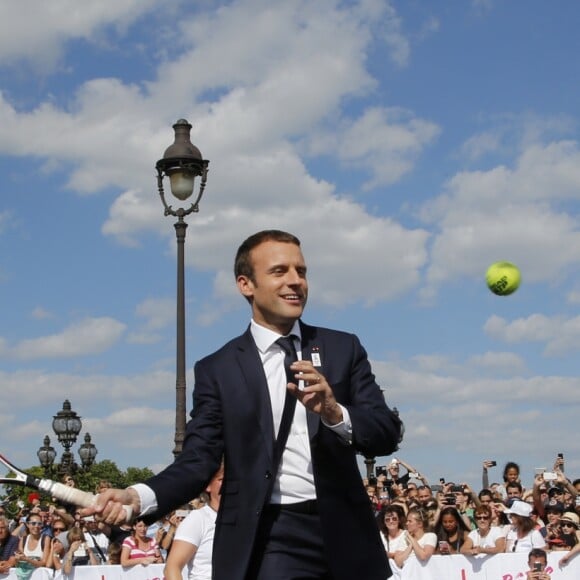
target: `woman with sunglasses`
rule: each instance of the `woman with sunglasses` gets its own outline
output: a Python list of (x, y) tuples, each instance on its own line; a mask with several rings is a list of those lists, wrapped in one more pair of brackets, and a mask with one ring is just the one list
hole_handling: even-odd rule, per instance
[(33, 513), (28, 516), (26, 523), (26, 534), (20, 538), (18, 551), (15, 555), (17, 566), (22, 569), (27, 569), (32, 571), (36, 568), (44, 567), (47, 564), (50, 550), (50, 542), (48, 536), (40, 535), (43, 527), (43, 522), (39, 514)]
[(407, 545), (405, 537), (405, 529), (406, 517), (404, 508), (400, 505), (392, 504), (394, 505), (384, 505), (381, 510), (378, 519), (379, 528), (381, 532), (381, 537), (385, 550), (390, 561), (391, 570), (393, 574), (392, 579), (401, 578), (401, 569), (395, 564), (394, 557), (396, 552), (404, 550)]
[(564, 536), (570, 536), (570, 547), (564, 556), (560, 559), (559, 564), (561, 566), (565, 566), (569, 561), (573, 557), (580, 553), (580, 518), (576, 512), (565, 512), (560, 521), (562, 532)]
[(481, 505), (475, 509), (474, 517), (476, 522), (477, 528), (469, 533), (460, 551), (463, 555), (490, 555), (505, 552), (505, 538), (500, 527), (492, 526), (492, 511), (490, 507), (485, 505)]
[(508, 515), (511, 525), (506, 536), (506, 552), (522, 552), (529, 553), (532, 549), (537, 548), (546, 549), (546, 543), (541, 533), (535, 529), (535, 522), (531, 517), (533, 509), (531, 505), (521, 500), (515, 500), (509, 509), (504, 510), (504, 513)]
[(395, 552), (402, 550), (406, 547), (405, 534), (405, 525), (406, 519), (404, 509), (398, 505), (385, 505), (381, 510), (380, 516), (378, 520), (382, 541), (389, 558), (393, 560)]

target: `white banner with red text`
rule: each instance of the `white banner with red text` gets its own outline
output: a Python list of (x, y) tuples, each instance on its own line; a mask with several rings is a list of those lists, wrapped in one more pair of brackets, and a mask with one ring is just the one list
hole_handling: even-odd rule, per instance
[[(467, 557), (459, 555), (443, 556), (432, 556), (425, 565), (416, 560), (408, 560), (402, 570), (396, 573), (392, 580), (524, 580), (528, 569), (527, 554), (502, 554), (486, 557)], [(78, 566), (68, 577), (61, 573), (45, 568), (36, 569), (30, 577), (30, 580), (114, 580), (163, 580), (163, 564), (154, 564), (147, 566), (140, 565), (129, 568), (114, 565), (94, 566)], [(546, 571), (550, 574), (552, 580), (580, 580), (580, 555), (574, 556), (567, 565), (560, 567), (558, 562), (565, 552), (553, 552), (548, 554), (548, 566)], [(22, 580), (12, 568), (9, 574), (0, 576), (0, 580)]]

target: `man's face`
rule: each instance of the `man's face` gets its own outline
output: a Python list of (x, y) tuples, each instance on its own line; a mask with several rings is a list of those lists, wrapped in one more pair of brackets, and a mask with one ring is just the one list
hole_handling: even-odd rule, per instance
[(426, 504), (432, 497), (431, 491), (427, 488), (420, 488), (422, 489), (418, 489), (417, 496), (418, 501), (422, 504)]
[(509, 486), (511, 487), (507, 487), (506, 491), (508, 499), (521, 498), (521, 493), (517, 487), (513, 487)]
[(536, 564), (539, 563), (541, 566), (541, 571), (544, 571), (547, 565), (547, 563), (546, 559), (540, 556), (531, 556), (529, 559), (528, 563), (530, 568), (533, 572), (536, 568)]
[(294, 244), (269, 240), (260, 244), (250, 251), (250, 258), (253, 266), (254, 274), (252, 280), (243, 275), (238, 277), (237, 284), (240, 291), (245, 297), (251, 299), (253, 319), (259, 324), (284, 335), (290, 331), (294, 323), (302, 314), (307, 301), (308, 287), (306, 276), (306, 265), (300, 248)]

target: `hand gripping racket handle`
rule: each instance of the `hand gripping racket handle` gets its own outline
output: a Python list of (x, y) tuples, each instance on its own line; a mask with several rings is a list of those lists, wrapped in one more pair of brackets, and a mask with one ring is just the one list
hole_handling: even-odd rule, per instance
[[(94, 494), (47, 479), (41, 479), (38, 484), (38, 488), (43, 491), (62, 501), (81, 507), (92, 507), (95, 503), (98, 496)], [(131, 506), (125, 505), (123, 507), (126, 513), (126, 522), (128, 523), (132, 520), (133, 510)]]

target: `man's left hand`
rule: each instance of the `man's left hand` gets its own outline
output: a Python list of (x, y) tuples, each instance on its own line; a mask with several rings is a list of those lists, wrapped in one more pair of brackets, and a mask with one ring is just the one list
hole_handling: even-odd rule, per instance
[(291, 392), (307, 409), (320, 415), (327, 425), (335, 425), (339, 423), (343, 420), (342, 410), (335, 398), (332, 389), (324, 377), (313, 365), (311, 361), (304, 360), (294, 362), (290, 367), (293, 372), (300, 376), (296, 378), (304, 381), (304, 389), (300, 390), (297, 383), (288, 383), (288, 388)]

